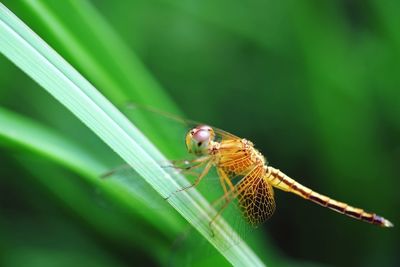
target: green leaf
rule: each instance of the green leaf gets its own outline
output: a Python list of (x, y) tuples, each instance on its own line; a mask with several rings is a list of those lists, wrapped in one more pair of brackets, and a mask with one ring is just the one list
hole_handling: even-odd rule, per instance
[[(183, 176), (167, 172), (159, 163), (167, 160), (147, 138), (133, 125), (104, 97), (85, 79), (42, 40), (7, 9), (4, 5), (0, 5), (0, 51), (59, 101), (84, 123), (134, 169), (163, 197), (169, 196), (173, 192), (181, 188), (187, 182)], [(220, 217), (216, 222), (214, 229), (215, 236), (210, 235), (208, 220), (199, 220), (199, 215), (209, 219), (211, 208), (207, 202), (196, 190), (186, 191), (168, 199), (169, 203), (185, 218), (230, 262), (236, 266), (262, 266), (263, 264), (250, 248), (243, 242), (236, 244), (238, 237), (233, 237), (233, 231)], [(226, 245), (235, 243), (233, 245), (226, 249)]]
[[(98, 161), (86, 151), (77, 144), (61, 134), (51, 130), (29, 119), (0, 108), (0, 139), (6, 140), (7, 145), (14, 144), (22, 147), (55, 162), (64, 167), (78, 174), (88, 182), (105, 193), (111, 196), (134, 213), (139, 213), (162, 232), (169, 231), (176, 235), (182, 227), (174, 217), (154, 209), (149, 209), (145, 211), (139, 207), (144, 206), (153, 207), (155, 202), (164, 204), (164, 201), (150, 188), (138, 187), (138, 183), (128, 183), (128, 181), (111, 179), (108, 180), (100, 179), (100, 176), (108, 171), (109, 167)], [(51, 187), (54, 181), (49, 180), (47, 186)], [(161, 226), (157, 221), (163, 220), (165, 224)], [(147, 195), (146, 197), (139, 190), (144, 191)]]

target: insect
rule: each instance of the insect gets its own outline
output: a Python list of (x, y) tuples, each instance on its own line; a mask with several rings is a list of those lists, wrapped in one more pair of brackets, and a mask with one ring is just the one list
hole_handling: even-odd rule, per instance
[[(216, 168), (224, 194), (220, 199), (223, 203), (209, 223), (210, 227), (215, 220), (233, 200), (237, 199), (243, 215), (249, 224), (256, 226), (264, 222), (272, 216), (275, 210), (274, 187), (284, 191), (293, 193), (303, 198), (353, 218), (383, 227), (393, 227), (392, 223), (386, 219), (374, 213), (367, 212), (362, 209), (353, 207), (320, 194), (302, 185), (286, 175), (278, 169), (268, 165), (266, 159), (254, 146), (252, 142), (219, 129), (204, 125), (198, 125), (189, 131), (186, 136), (187, 151), (197, 157), (190, 161), (175, 162), (177, 167), (189, 171), (203, 168), (197, 176), (193, 184), (180, 190), (185, 190), (197, 186), (207, 174), (212, 167)], [(235, 179), (240, 181), (233, 183)]]

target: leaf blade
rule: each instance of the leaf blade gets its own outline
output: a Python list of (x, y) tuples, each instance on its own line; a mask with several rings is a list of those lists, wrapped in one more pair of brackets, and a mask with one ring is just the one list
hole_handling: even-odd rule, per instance
[[(1, 3), (0, 8), (0, 51), (72, 112), (145, 179), (161, 196), (166, 197), (176, 190), (181, 188), (179, 184), (185, 183), (185, 177), (177, 175), (173, 177), (162, 168), (158, 163), (167, 161), (153, 144), (134, 126), (103, 96), (70, 65), (66, 62), (5, 7)], [(224, 244), (233, 242), (227, 232), (233, 230), (222, 220), (218, 220), (215, 227), (216, 237), (209, 236), (208, 221), (198, 221), (199, 214), (207, 214), (207, 210), (211, 209), (207, 201), (196, 191), (179, 193), (176, 197), (170, 198), (169, 203), (186, 219), (229, 261), (236, 266), (263, 266), (263, 264), (250, 248), (243, 242), (226, 250)]]

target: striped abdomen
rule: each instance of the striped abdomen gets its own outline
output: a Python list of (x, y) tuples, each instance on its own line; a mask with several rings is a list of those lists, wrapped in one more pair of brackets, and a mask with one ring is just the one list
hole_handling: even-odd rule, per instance
[(346, 215), (366, 222), (384, 227), (391, 227), (394, 225), (392, 223), (384, 218), (373, 213), (366, 212), (362, 209), (353, 207), (345, 203), (334, 200), (328, 197), (315, 192), (292, 179), (283, 173), (279, 170), (269, 166), (266, 169), (266, 173), (265, 177), (273, 186), (285, 191), (291, 192), (296, 194), (302, 197), (318, 204), (322, 206), (327, 207), (333, 210)]

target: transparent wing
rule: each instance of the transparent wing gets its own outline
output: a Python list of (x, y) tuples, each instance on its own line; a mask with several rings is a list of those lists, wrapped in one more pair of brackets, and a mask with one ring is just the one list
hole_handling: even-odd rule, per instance
[(216, 134), (218, 136), (223, 140), (240, 140), (241, 138), (235, 135), (228, 132), (215, 127), (211, 126)]
[(169, 207), (165, 200), (143, 179), (142, 179), (138, 173), (127, 164), (123, 164), (113, 169), (106, 173), (99, 175), (99, 178), (102, 178), (104, 183), (112, 183), (126, 190), (134, 196), (143, 204), (145, 208), (150, 208), (159, 212), (168, 210)]
[[(210, 234), (213, 235), (213, 230), (218, 224), (219, 218), (223, 217), (236, 232), (226, 233), (231, 236), (232, 243), (224, 244), (224, 249), (228, 249), (233, 246), (238, 244), (242, 240), (246, 240), (250, 234), (252, 234), (255, 227), (266, 220), (271, 217), (275, 209), (274, 194), (273, 190), (269, 183), (263, 179), (264, 173), (262, 166), (256, 166), (243, 177), (234, 177), (228, 174), (219, 168), (218, 173), (220, 184), (218, 187), (224, 191), (224, 194), (219, 196), (212, 204), (216, 213), (209, 214), (210, 226)], [(234, 186), (232, 180), (240, 180)]]
[(272, 186), (263, 178), (264, 174), (262, 166), (256, 168), (248, 175), (240, 181), (237, 188), (238, 192), (238, 202), (243, 215), (249, 223), (253, 226), (257, 226), (262, 223), (269, 219), (273, 214), (276, 207), (274, 197), (274, 192)]
[(199, 125), (207, 125), (213, 128), (217, 136), (217, 138), (226, 140), (227, 139), (241, 139), (241, 138), (235, 135), (223, 130), (206, 123), (201, 122), (193, 120), (183, 118), (168, 112), (163, 111), (156, 108), (144, 105), (142, 105), (134, 103), (129, 103), (126, 105), (126, 109), (131, 111), (136, 109), (140, 110), (144, 110), (152, 113), (156, 115), (160, 115), (161, 117), (166, 118), (179, 123), (181, 124), (189, 130)]

